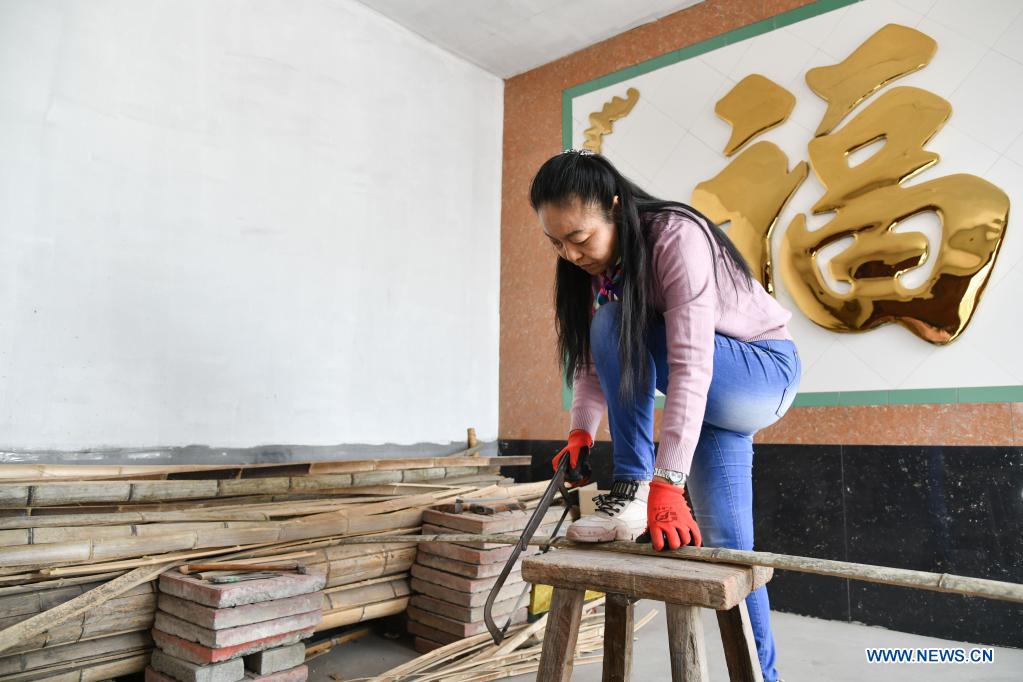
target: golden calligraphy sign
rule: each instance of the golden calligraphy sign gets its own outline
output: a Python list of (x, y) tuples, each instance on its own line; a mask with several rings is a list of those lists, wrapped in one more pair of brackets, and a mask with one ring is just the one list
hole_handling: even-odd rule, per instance
[(717, 224), (730, 223), (726, 233), (746, 259), (754, 273), (769, 292), (773, 294), (773, 281), (771, 257), (771, 234), (781, 212), (793, 194), (808, 175), (808, 164), (804, 161), (799, 162), (792, 171), (788, 171), (788, 160), (784, 152), (771, 142), (761, 141), (748, 148), (715, 177), (696, 186), (692, 196), (692, 204)]
[[(923, 149), (953, 113), (950, 104), (941, 97), (920, 88), (896, 87), (882, 93), (840, 129), (834, 129), (854, 108), (893, 80), (926, 66), (936, 52), (936, 41), (915, 29), (890, 23), (876, 32), (839, 64), (810, 69), (805, 76), (809, 87), (829, 104), (808, 149), (810, 166), (826, 190), (810, 211), (835, 214), (821, 229), (808, 230), (804, 213), (796, 216), (783, 235), (777, 267), (799, 310), (821, 327), (838, 332), (864, 332), (886, 324), (897, 323), (931, 344), (947, 344), (960, 336), (971, 319), (994, 265), (1008, 223), (1009, 199), (1002, 190), (976, 175), (955, 174), (912, 185), (903, 184), (939, 160), (938, 154)], [(768, 291), (773, 291), (771, 235), (780, 214), (807, 175), (807, 163), (801, 160), (790, 172), (786, 155), (772, 142), (757, 142), (738, 155), (715, 177), (696, 186), (690, 202), (717, 223), (729, 223), (728, 234)], [(732, 155), (757, 136), (787, 119), (795, 99), (783, 88), (756, 73), (742, 80), (716, 104), (715, 111), (733, 127), (724, 153)], [(912, 216), (929, 212), (938, 215), (942, 234), (932, 254), (925, 234), (896, 229)], [(818, 259), (824, 247), (843, 240), (852, 243), (827, 264), (831, 277), (849, 287), (844, 293), (834, 291), (823, 276)], [(924, 284), (908, 288), (900, 278), (932, 260), (933, 268)], [(879, 142), (884, 145), (863, 163), (850, 164), (850, 155)], [(613, 100), (599, 113), (607, 122), (623, 116), (624, 108)]]
[(626, 93), (626, 98), (614, 97), (603, 106), (601, 111), (592, 113), (588, 116), (592, 126), (584, 131), (584, 142), (583, 147), (597, 153), (601, 152), (603, 136), (613, 131), (613, 122), (628, 115), (639, 100), (639, 91), (634, 88), (629, 88)]
[(732, 134), (724, 150), (725, 156), (730, 156), (756, 136), (784, 122), (795, 106), (795, 97), (787, 90), (769, 79), (758, 74), (752, 74), (741, 81), (715, 105), (715, 111), (720, 117), (732, 124)]

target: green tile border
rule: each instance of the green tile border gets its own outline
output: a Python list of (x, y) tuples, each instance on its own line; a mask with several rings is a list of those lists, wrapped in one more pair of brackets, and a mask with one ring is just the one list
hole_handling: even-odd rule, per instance
[[(662, 55), (568, 88), (562, 91), (562, 149), (572, 148), (572, 102), (574, 98), (696, 56), (861, 1), (857, 0), (821, 0), (773, 17)], [(793, 402), (794, 407), (856, 406), (930, 404), (961, 404), (1023, 402), (1023, 386), (994, 386), (951, 388), (799, 393)], [(562, 406), (566, 411), (571, 409), (572, 392), (562, 377)], [(663, 408), (664, 398), (657, 396), (656, 408)]]
[(562, 148), (571, 148), (572, 99), (577, 97), (697, 56), (701, 54), (763, 34), (784, 26), (853, 4), (862, 0), (819, 0), (819, 1), (703, 41), (650, 59), (563, 90), (562, 97)]
[(1023, 386), (993, 386), (989, 387), (958, 387), (927, 389), (903, 389), (874, 391), (814, 392), (799, 393), (793, 403), (793, 407), (850, 406), (879, 405), (948, 404), (966, 404), (1023, 402)]

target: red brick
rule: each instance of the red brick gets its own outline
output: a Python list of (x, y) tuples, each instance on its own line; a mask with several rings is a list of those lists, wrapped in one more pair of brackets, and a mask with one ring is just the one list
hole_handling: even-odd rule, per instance
[(321, 590), (325, 584), (325, 577), (321, 575), (283, 574), (276, 577), (259, 579), (219, 585), (206, 582), (195, 576), (181, 574), (175, 571), (168, 571), (160, 576), (159, 589), (163, 593), (215, 608), (230, 607), (291, 597)]
[[(411, 604), (418, 608), (464, 622), (474, 622), (484, 620), (484, 606), (472, 607), (459, 606), (424, 594), (417, 594), (411, 598)], [(494, 616), (508, 614), (517, 606), (518, 596), (514, 596), (494, 603), (492, 612)], [(524, 603), (528, 602), (529, 597), (523, 597)]]
[[(470, 607), (478, 607), (484, 605), (488, 597), (489, 591), (483, 591), (472, 593), (462, 592), (413, 577), (410, 584), (413, 592), (426, 594), (435, 598), (461, 606)], [(498, 594), (497, 600), (501, 601), (511, 598), (516, 598), (524, 591), (528, 591), (530, 585), (520, 580), (509, 585), (505, 585)]]
[(216, 630), (235, 627), (317, 610), (323, 608), (323, 596), (320, 591), (264, 602), (231, 607), (217, 608), (210, 607), (166, 594), (160, 594), (158, 601), (158, 609), (176, 617), (202, 627)]
[(309, 637), (313, 634), (314, 628), (310, 627), (299, 631), (276, 635), (260, 640), (244, 644), (220, 648), (208, 647), (198, 643), (189, 641), (154, 628), (152, 632), (153, 639), (157, 646), (169, 654), (201, 665), (209, 663), (227, 660), (273, 647), (288, 645)]
[[(407, 614), (410, 621), (415, 621), (432, 628), (462, 637), (466, 637), (482, 633), (488, 629), (484, 621), (468, 622), (463, 622), (432, 613), (411, 606), (407, 610)], [(512, 625), (523, 623), (528, 619), (528, 608), (523, 606), (510, 615)], [(495, 622), (502, 626), (508, 619), (509, 614), (495, 616)]]
[[(411, 569), (411, 576), (434, 583), (448, 588), (471, 593), (489, 591), (497, 582), (498, 576), (483, 578), (471, 578), (428, 567), (420, 564), (414, 564)], [(508, 575), (505, 584), (508, 585), (522, 582), (520, 567)]]
[(241, 645), (252, 642), (318, 625), (322, 617), (322, 611), (317, 610), (308, 612), (231, 628), (215, 630), (193, 624), (160, 611), (156, 613), (154, 627), (164, 632), (214, 648), (220, 648)]

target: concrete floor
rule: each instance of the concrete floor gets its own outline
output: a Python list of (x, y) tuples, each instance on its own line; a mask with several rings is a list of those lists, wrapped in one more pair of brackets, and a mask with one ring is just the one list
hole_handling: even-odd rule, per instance
[[(833, 682), (950, 681), (1023, 682), (1023, 649), (994, 648), (994, 662), (989, 664), (871, 664), (866, 661), (864, 647), (962, 647), (970, 650), (972, 645), (866, 626), (773, 612), (772, 619), (778, 651), (778, 671), (787, 682), (822, 681)], [(384, 671), (416, 656), (408, 639), (389, 640), (376, 635), (335, 647), (333, 651), (310, 662), (310, 679), (314, 682), (349, 682)], [(634, 645), (633, 679), (637, 682), (670, 681), (666, 625), (662, 608), (657, 616), (641, 630)], [(714, 614), (705, 609), (704, 622), (711, 681), (728, 680)], [(576, 667), (573, 682), (599, 682), (602, 673), (599, 664)], [(637, 618), (659, 604), (643, 600), (637, 604)], [(533, 674), (508, 679), (523, 682), (534, 679)]]

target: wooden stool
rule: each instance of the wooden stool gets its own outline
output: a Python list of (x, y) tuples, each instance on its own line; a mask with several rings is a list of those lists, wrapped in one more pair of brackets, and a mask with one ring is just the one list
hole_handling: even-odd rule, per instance
[(595, 550), (562, 549), (523, 559), (522, 576), (526, 581), (553, 585), (554, 589), (537, 677), (538, 682), (570, 681), (585, 589), (606, 592), (603, 671), (602, 681), (626, 682), (630, 677), (633, 630), (633, 603), (639, 599), (656, 599), (666, 603), (672, 682), (706, 682), (708, 678), (700, 608), (710, 608), (716, 611), (731, 681), (762, 682), (762, 675), (745, 601), (747, 594), (770, 581), (773, 571), (770, 567), (751, 567), (617, 553)]

